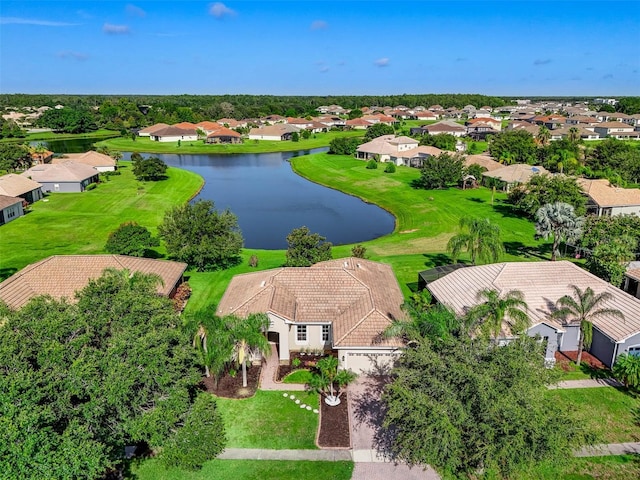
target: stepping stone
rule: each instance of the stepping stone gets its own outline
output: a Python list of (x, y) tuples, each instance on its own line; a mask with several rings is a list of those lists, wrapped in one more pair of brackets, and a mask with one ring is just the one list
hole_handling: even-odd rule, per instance
[(319, 412), (319, 410), (317, 409), (313, 409), (313, 413), (318, 414)]
[(312, 407), (310, 406), (306, 406), (306, 409), (310, 411), (312, 410)]

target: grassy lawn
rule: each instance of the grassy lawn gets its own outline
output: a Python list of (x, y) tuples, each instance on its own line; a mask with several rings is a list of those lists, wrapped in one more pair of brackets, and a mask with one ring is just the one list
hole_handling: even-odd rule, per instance
[[(268, 391), (258, 390), (254, 397), (239, 400), (235, 399), (217, 398), (217, 403), (225, 422), (229, 448), (296, 449), (316, 449), (315, 440), (316, 431), (318, 426), (318, 415), (305, 409), (301, 409), (293, 400), (283, 397), (283, 391)], [(305, 392), (293, 392), (298, 400), (314, 409), (318, 409), (318, 395)]]
[(557, 365), (555, 367), (559, 374), (560, 381), (592, 379), (597, 378), (609, 378), (612, 376), (612, 372), (608, 369), (595, 369), (585, 362), (581, 362), (580, 368), (573, 362), (568, 362), (564, 368)]
[(521, 480), (555, 480), (559, 479), (572, 480), (626, 480), (634, 478), (640, 478), (640, 455), (622, 455), (620, 456), (613, 456), (582, 458), (571, 458), (567, 465), (560, 466), (551, 464), (544, 464), (525, 472), (519, 472), (517, 478)]
[(103, 137), (107, 138), (121, 135), (116, 131), (104, 129), (100, 129), (92, 132), (77, 134), (72, 134), (48, 132), (29, 133), (23, 138), (10, 138), (0, 139), (0, 143), (5, 142), (9, 143), (12, 142), (19, 142), (23, 141), (28, 142), (41, 140), (44, 141), (65, 140), (86, 138)]
[(178, 142), (155, 142), (146, 137), (139, 137), (134, 141), (128, 137), (120, 137), (102, 141), (95, 146), (105, 146), (114, 150), (136, 152), (159, 153), (206, 154), (260, 153), (303, 150), (327, 146), (335, 137), (356, 137), (364, 135), (364, 131), (351, 130), (351, 131), (339, 131), (314, 134), (307, 140), (301, 139), (297, 142), (287, 141), (245, 140), (243, 144), (227, 145), (220, 145), (206, 144), (202, 141), (183, 141), (178, 147)]
[(293, 372), (289, 374), (283, 379), (283, 383), (296, 384), (307, 384), (311, 379), (312, 375), (310, 371), (305, 369), (301, 369)]
[(0, 238), (0, 272), (3, 278), (29, 264), (54, 254), (90, 254), (103, 253), (108, 234), (125, 221), (135, 221), (148, 228), (155, 234), (166, 210), (189, 199), (201, 187), (203, 180), (199, 175), (182, 169), (171, 168), (167, 170), (168, 180), (156, 182), (138, 182), (133, 176), (128, 163), (123, 162), (120, 170), (122, 175), (110, 177), (109, 181), (102, 183), (94, 190), (77, 193), (52, 193), (45, 199), (34, 203), (30, 213), (3, 226)]
[(353, 463), (344, 461), (338, 462), (252, 460), (215, 460), (207, 462), (200, 471), (194, 472), (175, 468), (167, 469), (156, 460), (150, 459), (131, 466), (132, 474), (124, 478), (134, 478), (138, 480), (214, 480), (223, 479), (246, 480), (264, 480), (268, 479), (281, 480), (350, 480), (353, 469)]
[(599, 387), (595, 388), (550, 390), (547, 394), (551, 410), (553, 405), (569, 405), (571, 409), (578, 412), (583, 423), (595, 436), (594, 443), (612, 443), (635, 442), (640, 441), (640, 430), (637, 424), (637, 418), (640, 413), (640, 398), (636, 395), (628, 393), (624, 390), (611, 387)]

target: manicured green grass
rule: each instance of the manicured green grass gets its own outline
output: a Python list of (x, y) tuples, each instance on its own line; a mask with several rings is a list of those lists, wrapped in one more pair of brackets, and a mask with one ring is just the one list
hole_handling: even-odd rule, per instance
[(596, 388), (568, 389), (549, 390), (546, 394), (549, 401), (550, 411), (554, 410), (552, 405), (567, 405), (579, 415), (582, 423), (594, 437), (594, 443), (611, 443), (634, 442), (640, 441), (640, 430), (637, 425), (637, 417), (640, 407), (640, 400), (638, 396), (625, 390), (611, 387), (600, 387)]
[[(268, 391), (258, 390), (253, 397), (246, 399), (238, 399), (216, 398), (217, 403), (224, 420), (228, 439), (228, 448), (294, 449), (316, 449), (315, 438), (318, 425), (318, 415), (301, 407), (292, 400), (283, 396), (284, 391)], [(303, 403), (310, 406), (314, 409), (318, 409), (318, 395), (305, 392), (291, 392)]]
[(598, 378), (608, 378), (612, 377), (612, 372), (608, 369), (594, 369), (587, 362), (582, 362), (580, 367), (576, 366), (574, 362), (570, 362), (563, 367), (556, 365), (556, 369), (559, 375), (560, 381), (571, 380), (578, 380)]
[(332, 139), (339, 137), (358, 137), (364, 135), (364, 131), (339, 131), (314, 134), (308, 139), (301, 139), (297, 142), (289, 141), (245, 140), (243, 144), (205, 144), (202, 140), (194, 141), (182, 141), (178, 147), (178, 142), (159, 142), (153, 141), (146, 137), (138, 137), (135, 141), (128, 137), (121, 137), (107, 140), (97, 143), (96, 146), (106, 146), (111, 149), (120, 151), (158, 153), (207, 154), (260, 153), (304, 150), (328, 146)]
[(623, 455), (619, 456), (612, 456), (581, 458), (572, 458), (564, 465), (560, 466), (548, 463), (540, 465), (527, 471), (519, 472), (516, 478), (520, 480), (555, 480), (559, 479), (570, 480), (627, 480), (640, 477), (640, 455)]
[(311, 379), (312, 375), (310, 371), (305, 369), (301, 369), (293, 372), (289, 374), (283, 379), (283, 383), (294, 384), (307, 384)]
[(0, 139), (0, 143), (5, 142), (22, 142), (20, 141), (28, 142), (41, 140), (45, 141), (66, 140), (99, 137), (103, 137), (107, 138), (120, 135), (120, 133), (116, 131), (104, 129), (100, 129), (92, 132), (77, 134), (72, 134), (48, 132), (29, 133), (23, 138), (10, 138)]
[(155, 234), (166, 210), (191, 198), (204, 182), (198, 174), (172, 167), (167, 170), (168, 179), (156, 182), (139, 182), (132, 176), (130, 164), (123, 162), (120, 169), (122, 174), (98, 185), (96, 189), (79, 193), (53, 193), (32, 205), (29, 213), (1, 227), (0, 238), (0, 268), (3, 278), (29, 264), (54, 254), (91, 254), (102, 253), (109, 234), (125, 221), (134, 221), (148, 228)]
[(353, 469), (353, 463), (345, 461), (336, 462), (308, 461), (239, 460), (214, 460), (206, 463), (200, 471), (193, 472), (175, 468), (167, 469), (158, 461), (154, 459), (149, 459), (133, 465), (131, 469), (133, 475), (125, 478), (134, 478), (138, 480), (224, 480), (228, 479), (243, 480), (350, 480)]

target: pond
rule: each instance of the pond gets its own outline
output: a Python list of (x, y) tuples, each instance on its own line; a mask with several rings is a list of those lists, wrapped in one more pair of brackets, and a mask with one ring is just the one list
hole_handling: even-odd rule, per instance
[[(191, 155), (175, 154), (154, 154), (168, 165), (192, 171), (205, 178), (205, 185), (195, 200), (200, 199), (213, 200), (217, 209), (230, 209), (237, 217), (247, 248), (266, 249), (283, 249), (287, 247), (286, 236), (292, 229), (305, 225), (312, 231), (320, 234), (336, 245), (362, 242), (380, 237), (393, 231), (395, 223), (394, 217), (383, 209), (356, 198), (311, 182), (294, 173), (288, 160), (297, 156), (327, 151), (327, 148), (308, 151), (250, 154), (195, 154)], [(89, 150), (96, 139), (83, 139), (49, 144), (55, 153), (72, 153)], [(125, 153), (122, 158), (129, 159), (131, 154)]]

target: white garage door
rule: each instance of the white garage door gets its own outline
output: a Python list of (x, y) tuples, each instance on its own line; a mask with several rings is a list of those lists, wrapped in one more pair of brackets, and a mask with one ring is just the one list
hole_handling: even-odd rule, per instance
[(388, 373), (388, 370), (393, 366), (393, 362), (398, 356), (388, 353), (350, 351), (346, 351), (345, 360), (346, 368), (349, 369), (358, 374), (379, 374)]

